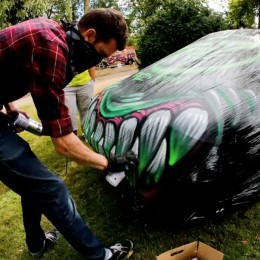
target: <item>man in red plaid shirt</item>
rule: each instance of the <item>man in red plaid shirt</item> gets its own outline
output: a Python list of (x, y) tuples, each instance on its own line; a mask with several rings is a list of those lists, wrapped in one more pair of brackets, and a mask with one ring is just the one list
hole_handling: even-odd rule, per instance
[[(16, 111), (28, 116), (24, 111), (18, 111), (11, 102), (30, 92), (43, 127), (42, 134), (50, 136), (57, 152), (76, 162), (102, 170), (108, 168), (108, 162), (105, 157), (91, 150), (74, 135), (68, 109), (65, 105), (63, 87), (77, 74), (95, 65), (105, 57), (110, 56), (114, 51), (124, 49), (127, 38), (127, 25), (121, 13), (112, 9), (92, 9), (80, 19), (77, 26), (64, 22), (60, 24), (44, 18), (32, 19), (4, 29), (0, 31), (0, 68), (1, 82), (8, 82), (0, 87), (0, 106), (1, 110), (5, 107), (7, 115), (11, 115)], [(6, 114), (0, 112), (0, 180), (21, 196), (24, 223), (27, 245), (31, 254), (38, 257), (43, 255), (47, 249), (56, 242), (59, 231), (76, 250), (86, 259), (127, 259), (131, 255), (132, 247), (131, 241), (127, 240), (125, 245), (117, 244), (109, 248), (104, 247), (83, 221), (77, 211), (66, 186), (63, 181), (47, 169), (38, 159), (25, 141), (10, 128)], [(55, 229), (45, 233), (40, 226), (40, 220), (43, 213), (54, 225)]]

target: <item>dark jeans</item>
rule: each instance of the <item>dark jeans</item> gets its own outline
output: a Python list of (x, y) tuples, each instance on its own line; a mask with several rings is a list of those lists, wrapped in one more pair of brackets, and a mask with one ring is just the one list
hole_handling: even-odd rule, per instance
[(97, 237), (91, 231), (81, 218), (70, 196), (68, 189), (63, 181), (52, 173), (42, 164), (31, 150), (28, 143), (14, 133), (6, 126), (0, 126), (0, 180), (15, 192), (21, 196), (24, 226), (26, 234), (26, 240), (28, 247), (31, 252), (38, 252), (42, 247), (45, 236), (40, 224), (42, 214), (44, 214), (60, 232), (73, 247), (86, 259), (104, 259), (105, 251), (103, 246)]

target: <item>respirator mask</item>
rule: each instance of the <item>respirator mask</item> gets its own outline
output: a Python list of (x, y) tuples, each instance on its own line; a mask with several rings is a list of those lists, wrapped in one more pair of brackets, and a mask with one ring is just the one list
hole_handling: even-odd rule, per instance
[(99, 54), (92, 44), (86, 42), (81, 34), (78, 30), (77, 26), (63, 20), (61, 21), (65, 29), (67, 41), (69, 48), (69, 58), (67, 66), (66, 75), (66, 80), (65, 84), (67, 84), (71, 81), (74, 76), (98, 64), (104, 57), (104, 55)]

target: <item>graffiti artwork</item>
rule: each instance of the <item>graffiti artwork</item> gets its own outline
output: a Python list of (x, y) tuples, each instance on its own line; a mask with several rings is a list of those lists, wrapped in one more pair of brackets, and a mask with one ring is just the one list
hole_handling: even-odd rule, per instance
[(259, 199), (260, 191), (260, 106), (259, 102), (260, 86), (260, 30), (242, 29), (240, 30), (228, 30), (210, 34), (172, 54), (114, 85), (109, 87), (97, 96), (92, 102), (84, 128), (85, 136), (94, 150), (105, 155), (108, 159), (112, 156), (132, 151), (138, 156), (139, 161), (135, 172), (126, 176), (127, 185), (135, 190), (145, 205), (156, 203), (179, 206), (178, 212), (187, 220), (205, 216), (209, 213), (217, 213), (236, 206), (247, 204)]

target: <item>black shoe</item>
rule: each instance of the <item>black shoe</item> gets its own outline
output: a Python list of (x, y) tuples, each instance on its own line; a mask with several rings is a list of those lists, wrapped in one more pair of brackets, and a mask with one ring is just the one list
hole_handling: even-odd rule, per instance
[(109, 258), (109, 260), (125, 260), (130, 258), (130, 257), (133, 253), (133, 245), (132, 241), (128, 240), (126, 240), (124, 244), (122, 244), (118, 243), (108, 248), (110, 249), (112, 253), (112, 257)]
[(59, 231), (55, 228), (45, 233), (45, 238), (43, 247), (40, 251), (35, 253), (31, 252), (29, 253), (33, 256), (36, 257), (40, 258), (39, 257), (43, 256), (45, 252), (52, 248), (56, 243), (59, 237)]

